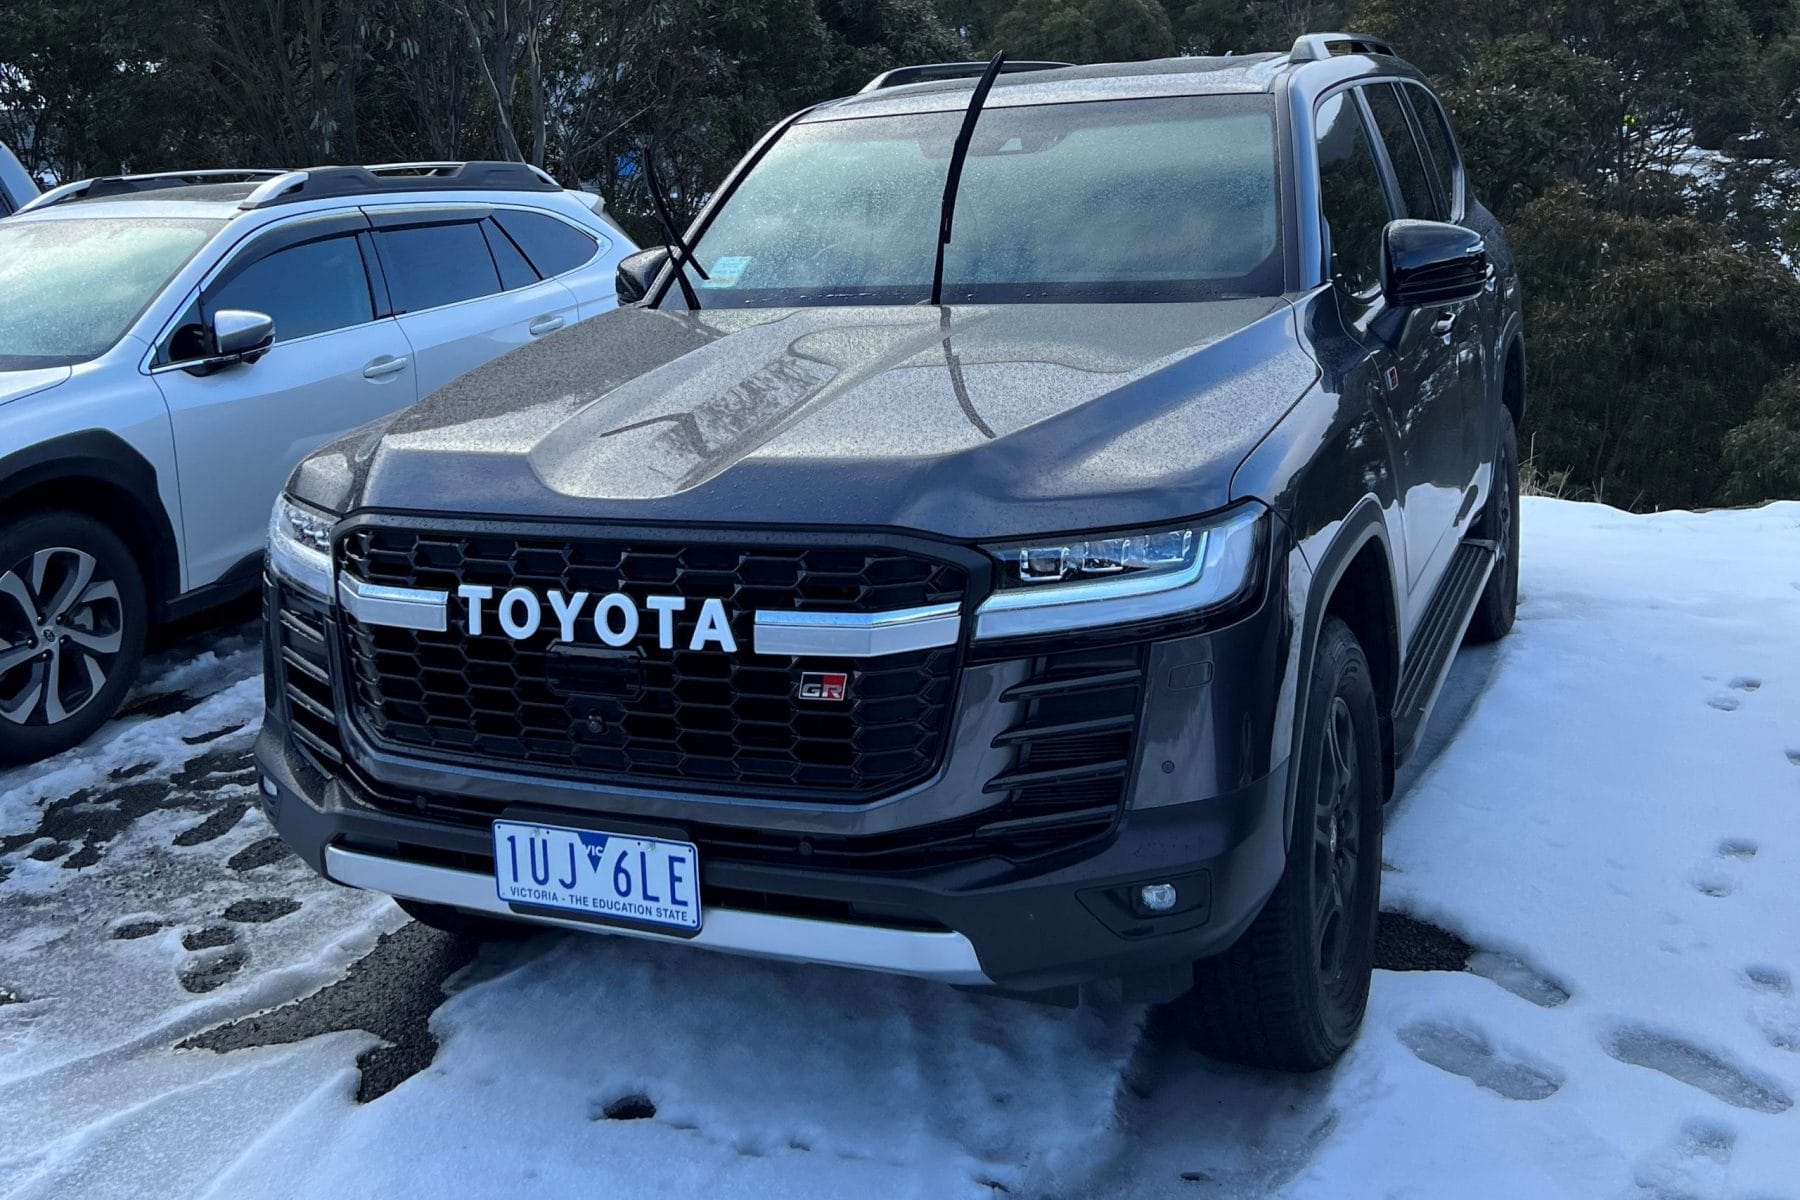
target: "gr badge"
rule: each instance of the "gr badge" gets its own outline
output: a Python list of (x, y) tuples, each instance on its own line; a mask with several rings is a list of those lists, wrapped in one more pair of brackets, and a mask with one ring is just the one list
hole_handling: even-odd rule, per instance
[(846, 699), (847, 687), (847, 675), (842, 673), (828, 673), (806, 672), (801, 675), (796, 695), (799, 701), (841, 703)]

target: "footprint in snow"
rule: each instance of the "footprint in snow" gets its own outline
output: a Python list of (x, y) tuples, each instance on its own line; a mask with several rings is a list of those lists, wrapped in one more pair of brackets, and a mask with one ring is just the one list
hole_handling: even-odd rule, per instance
[(113, 940), (136, 940), (151, 936), (168, 926), (168, 922), (153, 913), (133, 913), (116, 919), (109, 925), (109, 937)]
[(1737, 864), (1753, 859), (1759, 851), (1759, 843), (1747, 838), (1724, 838), (1717, 844), (1714, 859), (1702, 865), (1690, 878), (1691, 885), (1703, 895), (1718, 898), (1729, 896), (1735, 891), (1739, 883)]
[(190, 993), (203, 994), (212, 991), (230, 981), (245, 965), (248, 957), (235, 932), (229, 926), (216, 925), (190, 931), (183, 936), (182, 945), (190, 954), (177, 973), (181, 986)]
[(302, 906), (300, 901), (287, 897), (271, 897), (237, 900), (227, 907), (223, 914), (224, 919), (231, 922), (260, 924), (274, 921), (298, 911)]
[(1705, 1159), (1723, 1164), (1730, 1160), (1736, 1141), (1736, 1132), (1726, 1125), (1699, 1118), (1692, 1118), (1683, 1123), (1678, 1148), (1683, 1157)]
[(1772, 1114), (1787, 1111), (1794, 1101), (1776, 1081), (1750, 1073), (1710, 1051), (1671, 1034), (1636, 1025), (1620, 1025), (1602, 1041), (1602, 1049), (1617, 1061), (1659, 1072), (1676, 1081), (1705, 1092), (1736, 1107)]
[(1740, 706), (1740, 701), (1737, 697), (1726, 694), (1719, 694), (1710, 698), (1707, 702), (1709, 706), (1715, 709), (1726, 712), (1736, 711)]
[(604, 1102), (596, 1101), (590, 1104), (589, 1119), (593, 1121), (605, 1120), (622, 1121), (655, 1118), (657, 1111), (656, 1105), (645, 1093), (633, 1092)]
[(1633, 1177), (1644, 1200), (1695, 1200), (1726, 1196), (1726, 1169), (1731, 1161), (1737, 1138), (1736, 1131), (1729, 1126), (1703, 1118), (1691, 1118), (1683, 1122), (1674, 1143), (1641, 1160)]
[(1755, 692), (1762, 686), (1762, 682), (1759, 678), (1747, 676), (1737, 676), (1732, 679), (1728, 686), (1735, 690), (1746, 692)]
[(1701, 868), (1692, 876), (1691, 883), (1695, 890), (1708, 897), (1719, 898), (1729, 897), (1736, 889), (1737, 881), (1730, 871), (1726, 870), (1721, 863)]
[(1513, 994), (1543, 1008), (1555, 1008), (1567, 1002), (1571, 993), (1565, 985), (1521, 959), (1509, 954), (1492, 951), (1477, 951), (1469, 958), (1467, 970), (1488, 979)]
[(1792, 765), (1800, 767), (1800, 748), (1788, 748), (1785, 753), (1788, 761)]
[(1788, 972), (1778, 967), (1765, 964), (1752, 964), (1744, 969), (1743, 973), (1747, 985), (1755, 990), (1786, 997), (1792, 994), (1792, 980)]
[(1422, 1061), (1446, 1072), (1462, 1076), (1482, 1088), (1512, 1100), (1541, 1100), (1554, 1094), (1563, 1082), (1554, 1071), (1506, 1055), (1496, 1050), (1485, 1035), (1475, 1030), (1436, 1021), (1415, 1021), (1397, 1030), (1397, 1038)]
[(1752, 964), (1743, 970), (1743, 983), (1758, 995), (1748, 1016), (1772, 1048), (1800, 1054), (1800, 1000), (1795, 999), (1792, 978), (1784, 969), (1766, 964)]

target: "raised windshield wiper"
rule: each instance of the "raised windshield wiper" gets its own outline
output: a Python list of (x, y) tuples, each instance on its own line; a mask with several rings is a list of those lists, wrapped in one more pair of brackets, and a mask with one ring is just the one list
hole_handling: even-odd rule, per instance
[(955, 202), (962, 172), (974, 129), (989, 92), (1005, 61), (1004, 51), (995, 55), (976, 84), (951, 153), (941, 208), (940, 225), (930, 300), (932, 306), (940, 305), (946, 247), (951, 240)]
[(701, 306), (696, 292), (686, 276), (684, 266), (691, 264), (702, 280), (709, 280), (708, 274), (693, 256), (677, 229), (672, 218), (670, 206), (655, 169), (653, 155), (649, 146), (644, 144), (640, 151), (645, 177), (655, 216), (664, 238), (664, 246), (669, 251), (678, 284), (689, 307), (698, 311)]

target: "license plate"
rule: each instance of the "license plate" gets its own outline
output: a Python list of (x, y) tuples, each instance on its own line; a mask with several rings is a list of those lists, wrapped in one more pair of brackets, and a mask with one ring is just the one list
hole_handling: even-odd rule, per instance
[(699, 872), (696, 847), (689, 843), (655, 838), (497, 820), (493, 825), (497, 895), (504, 902), (685, 933), (698, 933), (702, 920), (698, 886)]

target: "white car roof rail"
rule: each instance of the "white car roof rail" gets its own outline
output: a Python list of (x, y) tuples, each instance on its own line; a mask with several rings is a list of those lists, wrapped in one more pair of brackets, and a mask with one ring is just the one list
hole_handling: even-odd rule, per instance
[(64, 184), (45, 192), (19, 209), (21, 214), (77, 199), (96, 199), (198, 183), (253, 180), (281, 176), (283, 172), (277, 169), (201, 169), (94, 177)]

